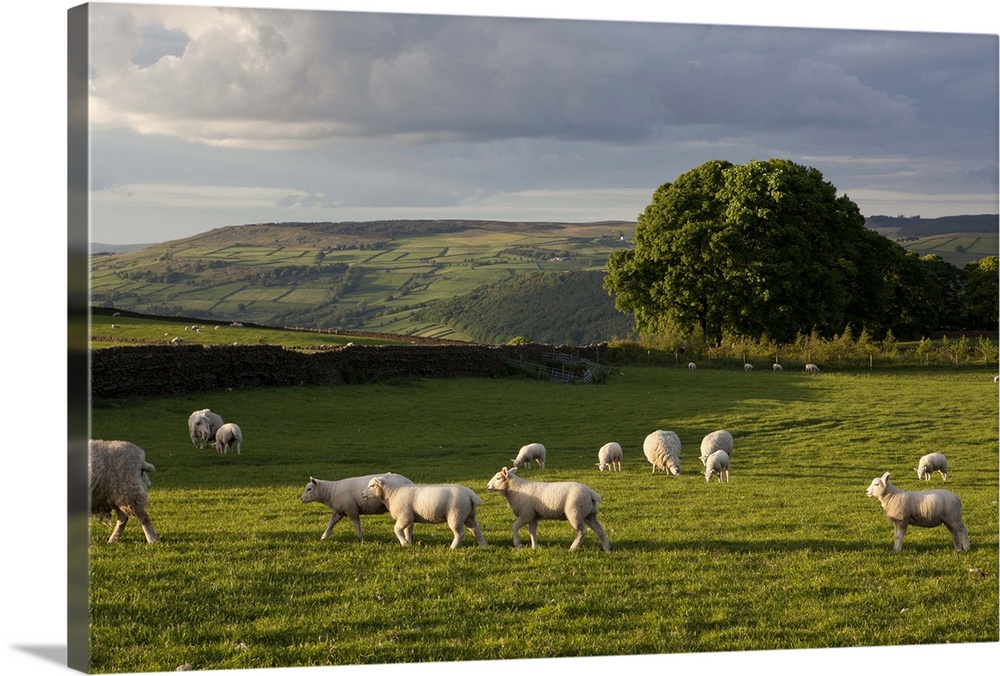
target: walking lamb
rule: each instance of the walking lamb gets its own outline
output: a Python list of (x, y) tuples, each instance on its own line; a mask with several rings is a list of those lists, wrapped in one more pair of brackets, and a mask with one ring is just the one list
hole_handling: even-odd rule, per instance
[(874, 479), (866, 491), (867, 496), (878, 498), (887, 517), (894, 526), (894, 551), (899, 552), (902, 548), (902, 543), (908, 524), (923, 527), (934, 527), (944, 524), (952, 536), (955, 550), (969, 551), (969, 542), (968, 531), (961, 517), (961, 502), (957, 495), (944, 489), (920, 491), (907, 491), (895, 488), (890, 481), (890, 472)]

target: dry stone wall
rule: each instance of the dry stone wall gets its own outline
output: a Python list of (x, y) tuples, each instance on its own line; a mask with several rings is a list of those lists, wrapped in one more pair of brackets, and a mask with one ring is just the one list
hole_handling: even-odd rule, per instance
[(353, 345), (314, 353), (306, 353), (275, 346), (204, 346), (196, 345), (111, 347), (91, 351), (91, 397), (95, 400), (182, 394), (191, 392), (276, 386), (323, 385), (372, 382), (412, 378), (499, 377), (513, 373), (508, 361), (542, 361), (543, 355), (554, 351), (597, 362), (601, 361), (603, 346), (568, 347), (530, 344), (497, 346), (464, 344), (460, 345), (394, 345), (372, 346)]

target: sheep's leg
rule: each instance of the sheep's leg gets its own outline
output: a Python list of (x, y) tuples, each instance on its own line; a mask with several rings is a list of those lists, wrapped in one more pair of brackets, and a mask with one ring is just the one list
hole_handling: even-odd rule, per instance
[(528, 528), (531, 542), (531, 548), (534, 549), (537, 547), (537, 540), (536, 535), (538, 522), (537, 518), (533, 518), (528, 524)]
[(410, 545), (412, 542), (412, 529), (412, 523), (408, 523), (403, 520), (398, 520), (395, 524), (394, 531), (401, 545)]
[(453, 549), (457, 549), (459, 546), (464, 536), (465, 526), (461, 523), (457, 523), (453, 525), (449, 524), (454, 534), (453, 540), (450, 546)]
[(894, 524), (894, 551), (898, 552), (902, 550), (902, 542), (908, 525), (904, 522), (898, 522)]
[(348, 517), (354, 527), (356, 533), (359, 540), (363, 540), (363, 534), (362, 532), (360, 518), (358, 514), (349, 514)]
[(237, 454), (241, 454), (241, 441), (237, 441), (236, 444), (236, 446)]
[(610, 543), (602, 526), (597, 519), (596, 515), (591, 515), (586, 518), (586, 523), (595, 533), (599, 539), (603, 550), (606, 552), (610, 551)]
[(947, 473), (943, 470), (939, 470), (940, 475), (941, 474), (943, 481), (947, 481)]
[(326, 529), (321, 537), (321, 541), (328, 539), (335, 525), (342, 519), (343, 515), (334, 513), (331, 518)]
[(465, 525), (473, 531), (479, 546), (484, 547), (488, 546), (480, 527), (474, 515), (470, 515), (470, 517), (465, 521)]
[(150, 518), (145, 511), (138, 511), (136, 516), (140, 523), (148, 543), (152, 543), (157, 541), (158, 537), (155, 532)]
[(532, 519), (524, 517), (517, 517), (513, 523), (512, 529), (513, 533), (513, 543), (514, 547), (521, 547), (522, 545), (519, 538), (519, 530), (529, 523)]
[(128, 521), (128, 515), (121, 510), (116, 508), (115, 510), (116, 518), (116, 524), (111, 535), (108, 540), (109, 543), (116, 542), (118, 541)]

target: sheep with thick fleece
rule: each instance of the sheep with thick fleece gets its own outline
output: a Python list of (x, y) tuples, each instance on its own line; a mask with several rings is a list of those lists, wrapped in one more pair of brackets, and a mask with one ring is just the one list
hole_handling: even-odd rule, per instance
[(214, 440), (218, 429), (224, 424), (223, 419), (218, 414), (213, 412), (210, 409), (206, 408), (201, 410), (192, 412), (188, 419), (188, 424), (189, 434), (192, 442), (197, 448), (201, 449)]
[(874, 478), (867, 490), (866, 494), (879, 500), (887, 517), (894, 526), (894, 551), (899, 552), (902, 548), (902, 543), (908, 524), (923, 527), (935, 527), (943, 524), (951, 534), (955, 550), (969, 551), (969, 541), (968, 532), (961, 516), (961, 502), (957, 495), (944, 489), (920, 491), (909, 491), (898, 489), (890, 483), (890, 473), (886, 472), (883, 476)]
[(546, 459), (546, 448), (540, 443), (530, 443), (521, 447), (516, 458), (510, 461), (517, 467), (526, 468), (531, 465), (532, 461), (536, 462), (540, 468), (544, 468)]
[(725, 483), (729, 481), (730, 457), (724, 450), (717, 450), (710, 454), (704, 461), (705, 466), (704, 473), (707, 482), (710, 482), (713, 474), (717, 474), (721, 483), (725, 479)]
[(524, 480), (517, 476), (517, 467), (509, 469), (504, 468), (490, 479), (487, 485), (488, 490), (500, 493), (507, 501), (515, 517), (512, 528), (514, 547), (521, 547), (518, 531), (527, 524), (533, 550), (537, 545), (536, 533), (538, 520), (567, 520), (576, 532), (576, 536), (569, 550), (577, 550), (584, 538), (587, 525), (598, 535), (603, 551), (610, 551), (610, 544), (603, 528), (597, 518), (601, 496), (588, 486), (575, 482), (541, 482)]
[(365, 498), (362, 494), (372, 479), (378, 477), (384, 482), (399, 484), (413, 484), (407, 477), (393, 473), (383, 473), (333, 480), (322, 480), (311, 477), (300, 498), (302, 503), (319, 502), (330, 508), (332, 515), (326, 529), (320, 539), (324, 540), (328, 539), (334, 526), (343, 518), (347, 517), (353, 525), (359, 540), (363, 539), (360, 519), (360, 515), (384, 514), (388, 511), (384, 504), (378, 500)]
[(714, 452), (721, 449), (731, 456), (734, 448), (734, 440), (731, 433), (726, 430), (722, 429), (711, 432), (703, 438), (700, 448), (700, 460), (704, 466), (707, 458)]
[(118, 440), (90, 440), (89, 445), (88, 471), (89, 475), (90, 513), (108, 517), (114, 512), (117, 524), (107, 542), (118, 542), (130, 516), (136, 518), (144, 531), (147, 542), (153, 543), (158, 539), (147, 511), (148, 504), (149, 472), (155, 471), (155, 466), (145, 460), (145, 451), (134, 443)]
[(804, 368), (805, 372), (812, 374), (819, 373), (819, 367), (815, 364), (811, 363), (807, 363)]
[(447, 523), (454, 535), (450, 548), (458, 548), (464, 536), (465, 526), (472, 530), (479, 545), (486, 548), (487, 544), (476, 518), (476, 510), (483, 502), (472, 489), (458, 484), (395, 484), (374, 476), (362, 494), (365, 498), (381, 501), (395, 520), (394, 531), (401, 545), (411, 545), (413, 541), (413, 523)]
[(212, 443), (218, 453), (228, 453), (231, 449), (235, 447), (237, 454), (241, 454), (241, 448), (243, 440), (243, 434), (240, 426), (235, 423), (225, 423), (217, 430), (215, 439)]
[(621, 446), (616, 442), (609, 442), (601, 447), (598, 452), (598, 460), (597, 465), (602, 472), (606, 469), (620, 471), (622, 458), (623, 455)]
[(676, 475), (681, 475), (680, 458), (681, 444), (678, 436), (673, 431), (658, 430), (651, 433), (644, 439), (643, 452), (648, 461), (653, 465), (654, 475), (658, 469)]
[(930, 481), (935, 470), (941, 473), (943, 481), (947, 481), (948, 471), (946, 456), (941, 453), (929, 453), (921, 457), (915, 470), (919, 479)]

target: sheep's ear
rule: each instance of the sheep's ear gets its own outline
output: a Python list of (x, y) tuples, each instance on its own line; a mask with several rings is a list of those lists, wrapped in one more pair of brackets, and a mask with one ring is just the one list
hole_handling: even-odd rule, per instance
[(882, 477), (882, 479), (884, 483), (888, 483), (889, 481), (890, 476), (890, 472), (886, 472)]
[(310, 483), (315, 484), (317, 483), (317, 481), (314, 477), (310, 477)]
[(505, 477), (509, 476), (508, 475), (508, 470), (505, 466), (501, 471), (501, 474)]

